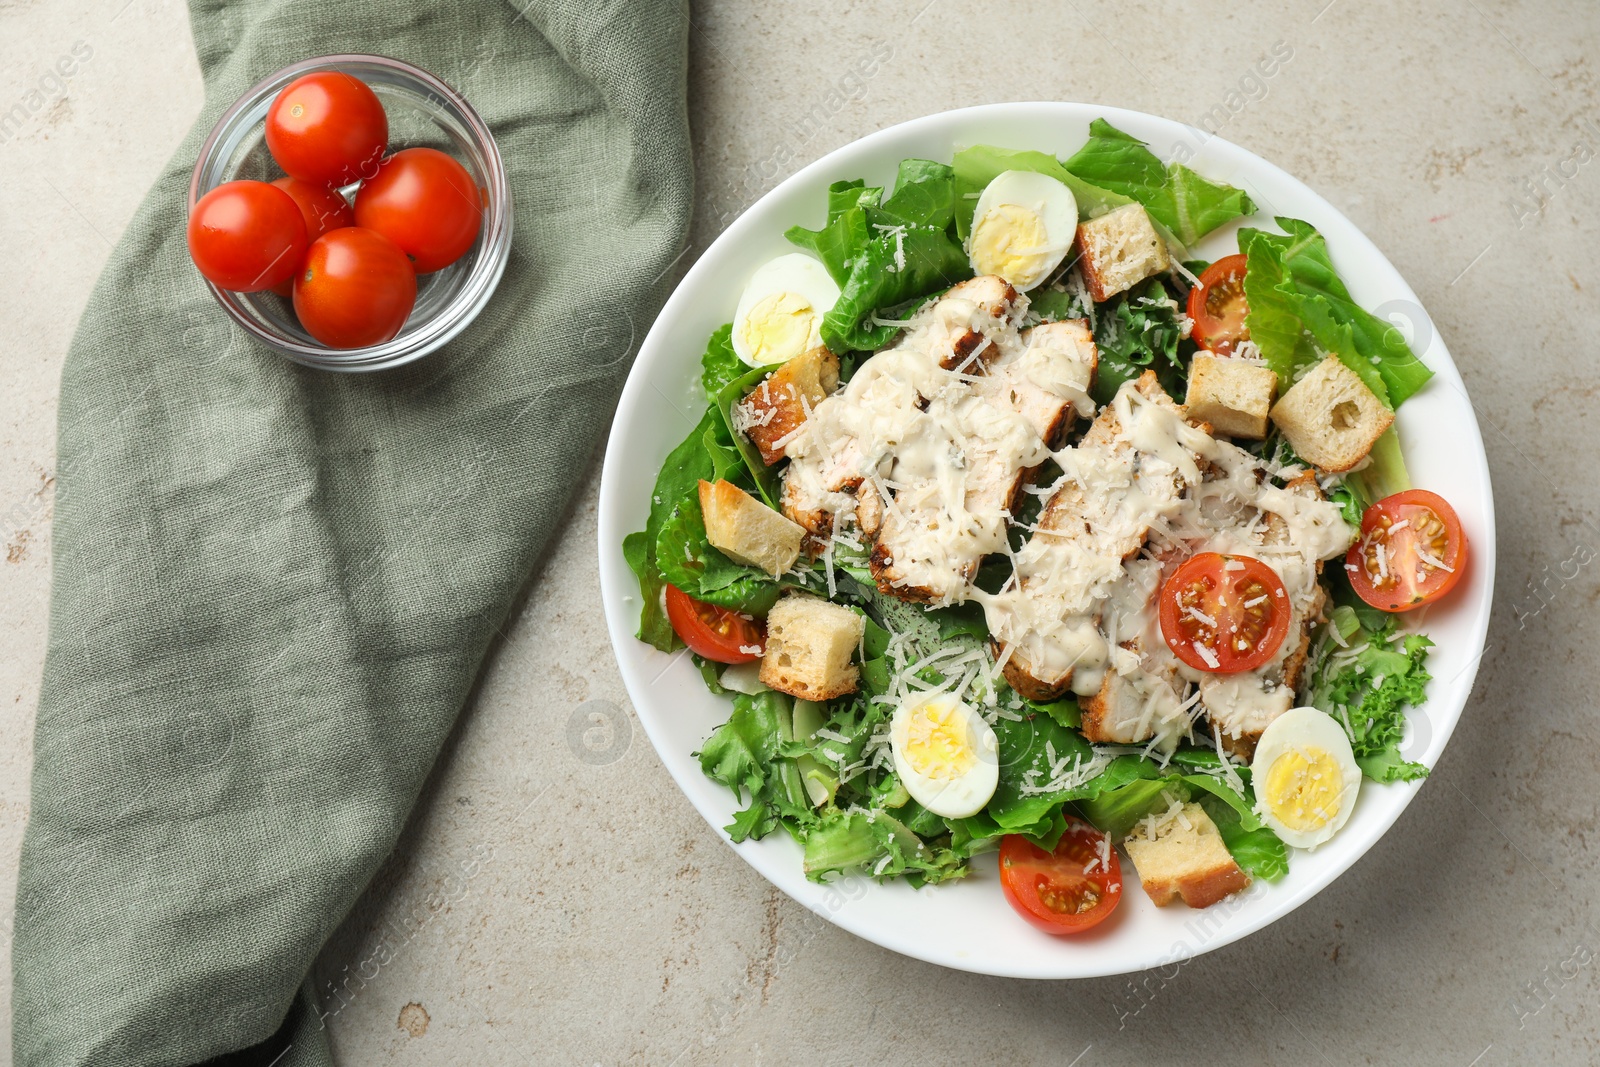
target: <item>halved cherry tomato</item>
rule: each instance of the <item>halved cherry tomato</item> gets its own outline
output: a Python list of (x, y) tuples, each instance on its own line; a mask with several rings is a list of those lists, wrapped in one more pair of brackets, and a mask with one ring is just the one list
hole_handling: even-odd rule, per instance
[(465, 167), (448, 155), (433, 148), (411, 148), (397, 152), (381, 162), (376, 174), (362, 184), (355, 201), (356, 224), (383, 233), (409, 255), (419, 275), (443, 269), (471, 249), (482, 225), (482, 200), (477, 184)]
[(1193, 323), (1191, 338), (1199, 345), (1216, 353), (1226, 355), (1240, 342), (1250, 339), (1246, 319), (1248, 308), (1243, 285), (1247, 267), (1247, 256), (1241, 253), (1225, 257), (1211, 264), (1199, 277), (1200, 285), (1189, 292), (1186, 313)]
[(1159, 620), (1163, 638), (1179, 660), (1198, 670), (1219, 673), (1250, 671), (1269, 661), (1286, 639), (1292, 612), (1283, 582), (1269, 565), (1252, 557), (1205, 552), (1184, 561), (1164, 583), (1159, 600)]
[(765, 628), (759, 621), (737, 611), (693, 599), (669, 583), (664, 591), (668, 618), (675, 631), (692, 652), (708, 660), (728, 664), (746, 663), (760, 658), (765, 644)]
[(310, 246), (303, 269), (294, 281), (293, 304), (301, 325), (317, 340), (334, 348), (353, 348), (383, 343), (398, 335), (414, 305), (417, 287), (415, 275), (405, 254), (383, 235), (358, 227), (346, 227), (329, 231)]
[(269, 108), (265, 123), (265, 137), (270, 154), (288, 175), (319, 185), (345, 185), (373, 174), (388, 143), (388, 124), (385, 110), (373, 90), (359, 79), (336, 70), (303, 75), (282, 89)]
[[(315, 184), (291, 177), (283, 177), (269, 183), (288, 194), (300, 210), (306, 225), (308, 245), (330, 230), (354, 225), (353, 213), (348, 202), (334, 188)], [(293, 275), (273, 287), (273, 291), (286, 298), (292, 298)]]
[(303, 261), (308, 243), (304, 220), (294, 200), (282, 190), (260, 181), (241, 180), (224, 183), (202, 197), (191, 212), (187, 227), (187, 242), (193, 260), (201, 275), (220, 288), (240, 292), (253, 292), (272, 288), (292, 277)]
[(1005, 836), (1000, 845), (999, 862), (1002, 887), (1007, 900), (1028, 922), (1049, 933), (1060, 935), (1081, 932), (1105, 920), (1116, 908), (1122, 896), (1120, 861), (1107, 836), (1081, 820), (1068, 817), (1067, 829), (1053, 851), (1047, 852), (1019, 834)]
[(1460, 579), (1468, 561), (1468, 543), (1455, 511), (1441, 496), (1424, 490), (1408, 490), (1382, 499), (1363, 512), (1360, 536), (1348, 552), (1345, 566), (1354, 590), (1366, 603), (1381, 610), (1398, 613), (1429, 603), (1447, 594)]

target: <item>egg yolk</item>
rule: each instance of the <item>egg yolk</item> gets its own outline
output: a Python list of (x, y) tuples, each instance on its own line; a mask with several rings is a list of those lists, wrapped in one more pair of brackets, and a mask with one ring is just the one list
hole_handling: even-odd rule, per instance
[(1297, 832), (1312, 831), (1327, 825), (1338, 815), (1342, 805), (1344, 777), (1338, 762), (1332, 755), (1318, 748), (1293, 749), (1275, 760), (1267, 773), (1264, 793), (1266, 805), (1285, 826)]
[(813, 305), (801, 295), (786, 291), (768, 295), (753, 306), (741, 327), (741, 338), (752, 359), (759, 364), (782, 362), (801, 354), (806, 350), (814, 328), (815, 312)]
[(971, 258), (979, 273), (998, 275), (1008, 281), (1029, 280), (1049, 263), (1048, 237), (1042, 218), (1033, 210), (1017, 204), (1000, 204), (985, 214), (975, 225), (971, 237)]
[(913, 710), (910, 715), (902, 755), (906, 763), (921, 776), (931, 779), (944, 780), (962, 776), (976, 764), (977, 758), (970, 741), (968, 726), (960, 709), (943, 703), (929, 702)]

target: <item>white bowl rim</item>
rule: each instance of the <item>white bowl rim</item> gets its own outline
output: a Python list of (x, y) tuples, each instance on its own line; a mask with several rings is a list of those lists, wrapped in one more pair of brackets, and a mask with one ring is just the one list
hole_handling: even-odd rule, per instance
[[(1271, 924), (1326, 888), (1382, 838), (1415, 796), (1423, 781), (1377, 786), (1367, 783), (1349, 826), (1326, 850), (1340, 852), (1309, 879), (1294, 878), (1318, 853), (1293, 852), (1289, 880), (1271, 885), (1261, 883), (1205, 911), (1150, 906), (1130, 868), (1124, 875), (1130, 898), (1120, 910), (1166, 913), (1165, 933), (1182, 934), (1159, 952), (1144, 944), (1117, 951), (1113, 959), (1081, 957), (1056, 945), (1089, 943), (1088, 939), (1039, 936), (1037, 958), (986, 957), (987, 945), (960, 944), (915, 926), (894, 928), (839, 903), (866, 883), (869, 892), (894, 892), (893, 910), (904, 910), (913, 893), (948, 893), (962, 882), (915, 891), (901, 884), (880, 886), (859, 874), (821, 886), (803, 879), (797, 846), (777, 831), (765, 840), (733, 845), (721, 828), (737, 808), (731, 793), (716, 783), (714, 797), (696, 761), (666, 743), (664, 715), (682, 715), (682, 708), (664, 707), (653, 689), (672, 670), (699, 675), (679, 651), (673, 660), (636, 639), (638, 586), (621, 553), (621, 539), (637, 527), (624, 517), (644, 501), (625, 496), (623, 467), (645, 469), (652, 483), (660, 460), (629, 455), (630, 424), (655, 387), (646, 374), (656, 362), (688, 359), (697, 372), (703, 337), (692, 343), (687, 357), (667, 337), (717, 265), (760, 232), (765, 207), (810, 189), (818, 219), (829, 182), (859, 176), (870, 164), (859, 160), (891, 144), (965, 125), (999, 123), (1077, 128), (1098, 116), (1155, 144), (1151, 130), (1204, 146), (1209, 162), (1195, 168), (1220, 180), (1256, 179), (1291, 189), (1297, 206), (1286, 214), (1315, 221), (1336, 261), (1354, 256), (1379, 268), (1383, 293), (1413, 306), (1431, 332), (1423, 356), (1436, 377), (1398, 416), (1401, 424), (1420, 414), (1421, 398), (1433, 394), (1452, 407), (1447, 388), (1467, 404), (1464, 421), (1452, 422), (1451, 457), (1482, 494), (1452, 501), (1471, 531), (1472, 569), (1441, 610), (1464, 632), (1450, 652), (1467, 663), (1442, 684), (1436, 672), (1425, 708), (1408, 714), (1430, 728), (1425, 750), (1407, 755), (1433, 768), (1466, 706), (1484, 649), (1494, 587), (1495, 529), (1489, 470), (1477, 421), (1454, 362), (1415, 293), (1374, 243), (1329, 202), (1281, 168), (1230, 142), (1177, 121), (1126, 109), (1076, 102), (1022, 101), (980, 105), (936, 113), (884, 128), (830, 152), (779, 183), (736, 218), (690, 268), (651, 326), (624, 387), (603, 462), (598, 514), (598, 547), (603, 609), (624, 683), (645, 731), (675, 781), (719, 836), (767, 879), (799, 903), (859, 937), (912, 958), (970, 972), (1035, 979), (1098, 978), (1168, 965), (1218, 949)], [(1364, 307), (1374, 307), (1360, 292), (1380, 284), (1340, 272)], [(1361, 820), (1360, 804), (1379, 788), (1377, 816)], [(646, 678), (638, 659), (644, 655), (661, 670)], [(1237, 173), (1225, 178), (1214, 173), (1217, 163), (1233, 164)], [(1414, 432), (1401, 435), (1410, 464)], [(1010, 912), (994, 886), (994, 907)], [(1001, 143), (1013, 148), (1041, 148), (1041, 144)], [(702, 687), (705, 700), (723, 702)], [(1360, 821), (1360, 837), (1346, 841)]]

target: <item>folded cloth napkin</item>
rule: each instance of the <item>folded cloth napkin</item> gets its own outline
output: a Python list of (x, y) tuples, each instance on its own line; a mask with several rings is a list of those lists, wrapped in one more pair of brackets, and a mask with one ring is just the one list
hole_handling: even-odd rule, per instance
[[(146, 199), (101, 276), (68, 355), (61, 388), (50, 641), (37, 720), (31, 815), (23, 847), (14, 931), (14, 1052), (18, 1065), (188, 1065), (248, 1049), (223, 1061), (290, 1066), (333, 1062), (304, 982), (316, 955), (390, 850), (513, 602), (551, 537), (605, 427), (630, 354), (656, 310), (687, 234), (692, 180), (686, 101), (686, 2), (192, 0), (191, 19), (207, 95), (202, 117)], [(346, 51), (403, 58), (455, 84), (496, 132), (515, 199), (515, 247), (497, 293), (475, 323), (447, 348), (403, 370), (356, 376), (306, 370), (254, 345), (229, 326), (188, 260), (183, 227), (189, 174), (205, 131), (255, 81), (296, 60)]]

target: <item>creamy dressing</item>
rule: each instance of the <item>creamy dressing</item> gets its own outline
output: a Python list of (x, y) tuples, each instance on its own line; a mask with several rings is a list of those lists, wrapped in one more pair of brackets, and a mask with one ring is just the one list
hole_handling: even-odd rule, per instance
[[(973, 594), (983, 603), (991, 633), (1002, 646), (1011, 645), (1016, 666), (1051, 689), (1068, 683), (1079, 696), (1101, 692), (1113, 648), (1141, 637), (1140, 616), (1154, 591), (1146, 568), (1125, 568), (1124, 561), (1139, 550), (1154, 526), (1174, 518), (1183, 505), (1183, 488), (1200, 478), (1199, 464), (1215, 441), (1185, 423), (1169, 398), (1150, 399), (1126, 382), (1082, 442), (1055, 455), (1064, 473), (1054, 486), (1034, 537), (1015, 555), (1016, 581), (995, 595)], [(1144, 691), (1145, 703), (1162, 704), (1159, 693)]]
[[(1313, 489), (1282, 489), (1267, 480), (1267, 464), (1229, 442), (1217, 440), (1183, 421), (1181, 411), (1157, 390), (1150, 397), (1128, 382), (1079, 445), (1055, 456), (1066, 473), (1053, 489), (1039, 533), (1016, 555), (1018, 582), (994, 597), (982, 597), (991, 631), (999, 642), (1013, 644), (1013, 663), (1049, 688), (1065, 685), (1081, 697), (1096, 697), (1098, 740), (1132, 743), (1154, 739), (1158, 748), (1170, 752), (1204, 711), (1227, 737), (1253, 736), (1293, 704), (1293, 691), (1282, 684), (1287, 660), (1298, 653), (1303, 626), (1321, 612), (1319, 563), (1345, 552), (1352, 535), (1338, 508)], [(1270, 662), (1251, 672), (1221, 676), (1193, 669), (1174, 657), (1161, 636), (1155, 599), (1169, 567), (1200, 551), (1251, 556), (1269, 563), (1284, 583), (1291, 612), (1290, 635)], [(1143, 547), (1141, 558), (1122, 562)], [(1198, 698), (1184, 696), (1198, 685)]]
[[(874, 573), (896, 595), (937, 605), (979, 601), (1003, 661), (1051, 691), (1072, 690), (1098, 714), (1098, 740), (1151, 744), (1169, 753), (1203, 712), (1229, 737), (1253, 736), (1295, 702), (1284, 676), (1307, 624), (1321, 614), (1320, 562), (1344, 553), (1354, 533), (1313, 484), (1283, 489), (1270, 481), (1279, 468), (1190, 424), (1152, 377), (1124, 384), (1077, 446), (1052, 452), (1047, 443), (1072, 412), (1087, 416), (1095, 409), (1087, 394), (1097, 357), (1090, 336), (1075, 322), (1020, 329), (1028, 302), (997, 277), (964, 282), (914, 316), (899, 340), (864, 363), (843, 390), (819, 402), (785, 447), (784, 504), (790, 515), (814, 517), (810, 529), (836, 533), (856, 524), (874, 543)], [(1172, 655), (1161, 636), (1155, 601), (1164, 576), (1181, 560), (1201, 551), (1253, 556), (1270, 564), (1284, 583), (1291, 613), (1290, 635), (1271, 661), (1252, 672), (1222, 676), (1192, 669)], [(1061, 468), (1033, 535), (1013, 556), (1014, 576), (991, 595), (971, 585), (982, 556), (1007, 550), (1008, 503), (1030, 471), (1052, 457)]]
[(1095, 353), (1086, 330), (1067, 323), (1019, 330), (1028, 302), (998, 278), (978, 278), (958, 286), (915, 316), (898, 342), (865, 362), (842, 391), (820, 402), (785, 450), (791, 461), (785, 473), (784, 502), (791, 514), (831, 514), (836, 527), (855, 523), (876, 541), (880, 579), (907, 598), (945, 604), (966, 600), (980, 558), (1005, 548), (1009, 504), (1023, 474), (1050, 458), (1048, 441), (1067, 409), (1093, 411), (1087, 394)]

